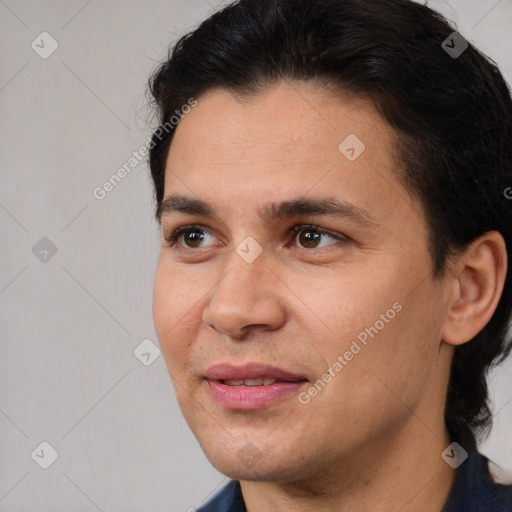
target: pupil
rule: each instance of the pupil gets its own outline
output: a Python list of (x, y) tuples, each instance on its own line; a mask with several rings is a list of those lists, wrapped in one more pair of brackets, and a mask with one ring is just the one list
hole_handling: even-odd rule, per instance
[(196, 231), (191, 231), (187, 233), (186, 233), (185, 237), (187, 242), (187, 244), (192, 244), (197, 243), (197, 245), (199, 245), (202, 239), (202, 235), (199, 231), (195, 230)]
[[(305, 248), (311, 248), (311, 244), (313, 247), (319, 241), (320, 235), (320, 234), (310, 231), (303, 231), (299, 238), (300, 238), (301, 244), (305, 246), (307, 247)], [(304, 234), (304, 236), (301, 235)]]

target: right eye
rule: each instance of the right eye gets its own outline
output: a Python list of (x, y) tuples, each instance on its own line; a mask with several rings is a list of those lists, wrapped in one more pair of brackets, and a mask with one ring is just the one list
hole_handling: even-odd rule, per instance
[[(167, 242), (167, 245), (175, 250), (180, 250), (180, 248), (186, 249), (194, 249), (203, 247), (200, 244), (209, 236), (213, 237), (213, 235), (209, 235), (209, 231), (199, 226), (193, 225), (179, 227), (164, 238)], [(182, 239), (186, 244), (179, 243)]]

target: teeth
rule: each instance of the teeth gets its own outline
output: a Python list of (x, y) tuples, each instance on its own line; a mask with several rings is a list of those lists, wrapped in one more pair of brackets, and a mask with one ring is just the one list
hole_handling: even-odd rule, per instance
[(258, 386), (263, 385), (263, 378), (252, 378), (250, 379), (244, 379), (244, 384), (247, 386)]
[(270, 385), (276, 382), (278, 380), (271, 378), (267, 377), (263, 378), (262, 377), (258, 378), (245, 379), (233, 380), (224, 380), (223, 383), (230, 386), (240, 386), (244, 385), (249, 386), (253, 386)]
[(222, 382), (226, 385), (235, 386), (239, 386), (244, 384), (244, 381), (242, 380), (226, 380)]

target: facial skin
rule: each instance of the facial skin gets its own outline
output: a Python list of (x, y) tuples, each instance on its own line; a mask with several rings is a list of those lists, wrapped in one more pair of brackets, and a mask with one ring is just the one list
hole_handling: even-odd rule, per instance
[[(203, 241), (182, 235), (171, 248), (163, 239), (154, 285), (154, 320), (158, 338), (184, 417), (212, 464), (225, 475), (240, 480), (248, 512), (302, 510), (440, 511), (453, 481), (453, 471), (440, 456), (450, 442), (442, 419), (453, 347), (468, 340), (485, 325), (495, 309), (506, 267), (499, 235), (480, 242), (477, 252), (457, 261), (442, 280), (432, 278), (432, 261), (427, 246), (427, 228), (421, 205), (398, 183), (393, 134), (369, 101), (339, 95), (304, 84), (280, 83), (251, 98), (241, 99), (224, 90), (209, 91), (198, 99), (198, 105), (179, 123), (169, 152), (165, 178), (165, 197), (180, 195), (209, 202), (219, 213), (214, 217), (164, 211), (161, 220), (163, 237), (168, 237), (176, 228), (193, 225), (205, 230)], [(349, 349), (360, 333), (374, 325), (397, 303), (402, 307), (360, 350), (307, 404), (299, 402), (298, 392), (258, 410), (228, 410), (211, 397), (204, 374), (214, 363), (265, 363), (308, 378), (299, 392), (307, 392)], [(366, 211), (374, 222), (365, 224), (353, 218), (303, 214), (270, 220), (257, 215), (265, 205), (298, 198), (339, 199)], [(352, 162), (337, 147), (351, 133), (364, 143), (365, 151)], [(263, 251), (251, 264), (245, 261), (235, 250), (248, 237), (255, 239)], [(308, 228), (290, 235), (292, 226), (313, 225), (348, 239), (339, 241), (327, 235), (308, 239)], [(481, 305), (476, 315), (471, 307), (474, 301)], [(474, 273), (466, 270), (474, 262)]]

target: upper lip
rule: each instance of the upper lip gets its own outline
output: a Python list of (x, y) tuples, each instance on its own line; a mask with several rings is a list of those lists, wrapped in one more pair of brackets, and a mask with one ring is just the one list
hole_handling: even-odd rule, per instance
[(299, 375), (262, 363), (249, 363), (238, 366), (228, 363), (220, 363), (209, 368), (205, 373), (205, 378), (209, 380), (239, 380), (264, 377), (293, 382), (307, 380), (304, 376)]

